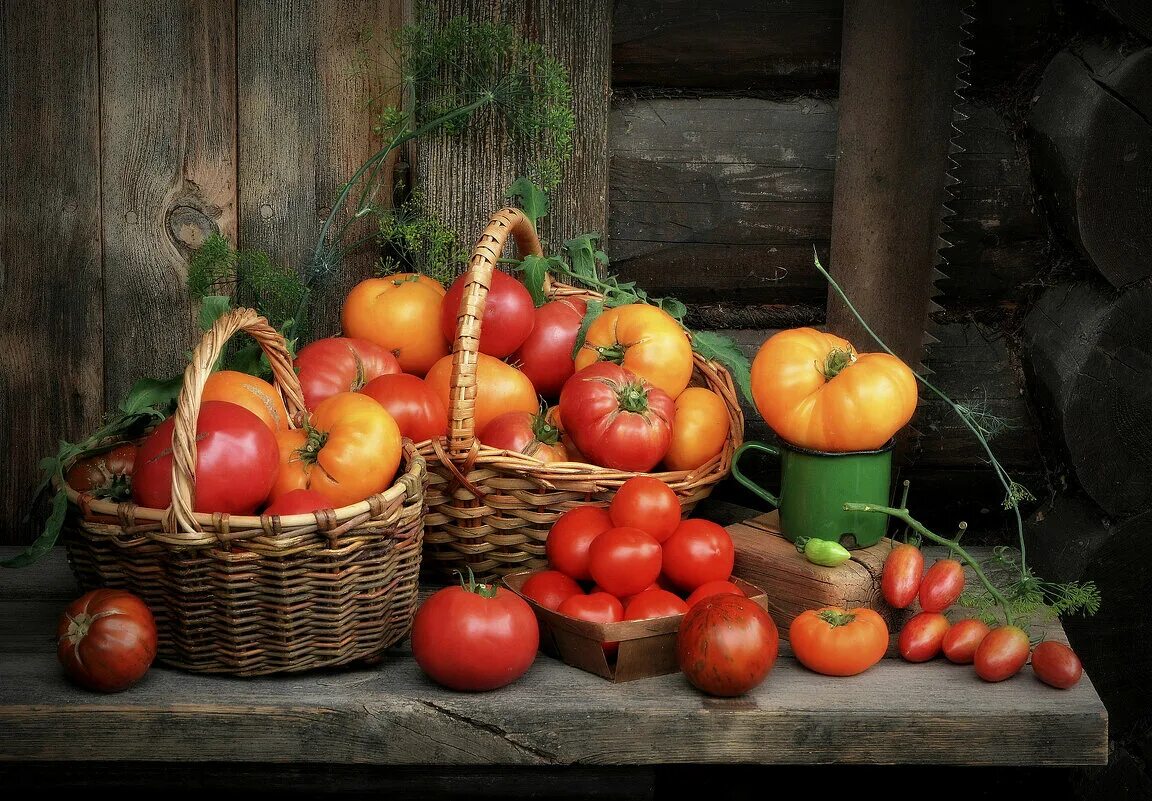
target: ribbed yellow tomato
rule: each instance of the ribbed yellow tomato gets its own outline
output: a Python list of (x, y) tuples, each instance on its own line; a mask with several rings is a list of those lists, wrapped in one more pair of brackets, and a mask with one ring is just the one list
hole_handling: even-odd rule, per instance
[(629, 304), (605, 310), (589, 327), (584, 344), (576, 357), (575, 368), (576, 372), (598, 361), (608, 361), (622, 366), (664, 391), (674, 400), (687, 387), (693, 372), (692, 348), (687, 332), (675, 319), (659, 308), (646, 304)]
[(288, 416), (283, 400), (273, 385), (257, 377), (238, 371), (221, 370), (211, 374), (208, 379), (203, 390), (202, 401), (218, 400), (230, 402), (242, 406), (257, 415), (274, 433), (287, 428)]
[(689, 387), (682, 392), (675, 402), (676, 409), (671, 444), (663, 462), (669, 471), (694, 470), (720, 454), (729, 436), (731, 422), (728, 410), (720, 396), (711, 390), (703, 387)]
[(372, 341), (395, 354), (404, 372), (423, 376), (438, 359), (450, 352), (449, 345), (441, 333), (438, 323), (445, 288), (427, 276), (409, 273), (363, 280), (349, 292), (343, 305), (341, 319), (344, 335)]

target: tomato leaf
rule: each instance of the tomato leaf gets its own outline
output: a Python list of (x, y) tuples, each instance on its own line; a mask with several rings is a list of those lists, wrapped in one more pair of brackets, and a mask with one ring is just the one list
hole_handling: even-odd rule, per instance
[(141, 379), (134, 383), (119, 408), (124, 415), (142, 415), (151, 416), (161, 419), (171, 412), (182, 385), (183, 375), (178, 375), (165, 380)]
[(570, 270), (573, 277), (587, 281), (594, 286), (600, 282), (600, 277), (597, 263), (595, 243), (599, 240), (599, 234), (589, 233), (567, 240), (563, 244), (563, 248), (568, 254), (571, 264)]
[(732, 339), (712, 331), (697, 331), (692, 334), (693, 349), (704, 358), (718, 362), (728, 369), (746, 400), (754, 404), (751, 387), (750, 363), (747, 357)]
[(515, 180), (506, 192), (505, 197), (512, 200), (516, 201), (518, 206), (532, 222), (533, 226), (537, 225), (538, 220), (549, 213), (549, 198), (547, 192), (538, 187), (528, 177), (522, 176)]
[(523, 282), (532, 297), (535, 306), (539, 307), (547, 301), (544, 288), (545, 281), (550, 262), (549, 260), (529, 253), (519, 264), (519, 268), (523, 275)]
[(19, 554), (9, 559), (0, 562), (0, 566), (8, 568), (20, 568), (33, 564), (49, 552), (55, 544), (62, 529), (67, 510), (67, 494), (60, 490), (53, 499), (50, 513), (46, 521), (43, 531), (29, 547)]
[(660, 308), (682, 324), (687, 313), (687, 308), (685, 304), (674, 297), (665, 297), (659, 299), (658, 306)]
[(580, 327), (577, 332), (572, 353), (572, 359), (576, 358), (583, 346), (590, 326), (603, 311), (605, 305), (601, 300), (591, 299), (587, 301), (585, 314), (581, 321)]

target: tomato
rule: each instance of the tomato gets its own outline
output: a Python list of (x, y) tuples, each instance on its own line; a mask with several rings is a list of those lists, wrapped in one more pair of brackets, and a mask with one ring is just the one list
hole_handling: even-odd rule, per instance
[(437, 324), (445, 291), (437, 281), (411, 272), (380, 278), (371, 278), (360, 282), (348, 294), (343, 305), (341, 319), (345, 336), (367, 339), (394, 354), (404, 372), (423, 376), (436, 361), (450, 352), (449, 343)]
[(905, 623), (899, 635), (898, 646), (901, 657), (910, 662), (924, 662), (935, 658), (941, 651), (943, 641), (950, 627), (949, 621), (943, 614), (936, 612), (922, 612), (915, 615)]
[(701, 387), (689, 387), (676, 397), (674, 422), (670, 447), (663, 460), (666, 468), (672, 471), (692, 471), (708, 463), (721, 453), (729, 437), (731, 421), (728, 410), (720, 396), (711, 390)]
[(399, 428), (388, 412), (376, 401), (362, 394), (345, 392), (336, 394), (321, 402), (312, 414), (307, 428), (281, 432), (276, 439), (279, 447), (280, 469), (272, 494), (273, 502), (291, 490), (305, 488), (320, 491), (337, 508), (358, 502), (387, 489), (392, 483), (400, 463), (402, 450)]
[(568, 456), (563, 444), (560, 440), (560, 430), (547, 422), (543, 414), (520, 411), (512, 411), (498, 416), (486, 425), (479, 435), (479, 440), (485, 445), (526, 455), (547, 463), (568, 461)]
[(273, 432), (288, 429), (288, 414), (279, 392), (273, 385), (257, 377), (241, 372), (224, 370), (210, 374), (203, 389), (202, 401), (224, 401), (237, 404), (256, 414)]
[(976, 650), (973, 663), (977, 674), (983, 679), (990, 682), (998, 682), (1014, 676), (1027, 662), (1030, 649), (1030, 643), (1027, 633), (1015, 626), (1005, 625), (991, 630), (982, 640)]
[(583, 590), (577, 582), (560, 571), (554, 570), (544, 570), (534, 574), (525, 581), (521, 588), (521, 594), (532, 599), (547, 609), (556, 610), (562, 602), (572, 595), (584, 595)]
[(674, 403), (667, 394), (628, 370), (614, 364), (598, 363), (577, 372), (566, 382), (560, 396), (560, 413), (564, 428), (581, 452), (598, 465), (626, 471), (647, 472), (660, 462), (669, 447), (675, 410)]
[(411, 633), (411, 646), (414, 659), (423, 672), (436, 682), (451, 689), (463, 691), (484, 691), (506, 686), (522, 676), (534, 662), (539, 644), (539, 626), (534, 612), (527, 602), (508, 589), (470, 581), (468, 585), (446, 587), (435, 592), (416, 610)]
[(918, 593), (921, 609), (928, 612), (941, 612), (953, 604), (962, 594), (965, 584), (964, 566), (958, 561), (953, 559), (940, 559), (931, 565), (921, 581)]
[(394, 418), (402, 435), (417, 443), (446, 435), (448, 430), (447, 411), (442, 398), (417, 376), (401, 373), (378, 376), (364, 386), (361, 393), (377, 400)]
[(725, 529), (716, 523), (702, 518), (690, 518), (682, 521), (673, 534), (663, 545), (663, 574), (678, 588), (687, 592), (692, 592), (707, 582), (725, 580), (731, 575), (734, 563), (735, 549), (731, 537)]
[[(512, 411), (537, 412), (539, 405), (535, 390), (526, 376), (517, 369), (491, 356), (481, 353), (477, 356), (475, 402), (473, 413), (474, 431), (477, 435), (493, 420), (501, 414)], [(427, 384), (443, 402), (446, 409), (451, 410), (450, 397), (450, 383), (452, 368), (452, 356), (445, 356), (432, 366), (425, 379)]]
[(989, 632), (991, 628), (982, 621), (977, 619), (964, 619), (952, 625), (945, 634), (942, 644), (943, 653), (948, 660), (957, 664), (972, 664), (978, 646)]
[(575, 371), (573, 353), (576, 337), (586, 309), (586, 302), (579, 298), (566, 298), (546, 303), (535, 310), (533, 330), (516, 352), (513, 359), (533, 384), (538, 394), (551, 398), (557, 397), (565, 382)]
[(294, 362), (307, 410), (312, 411), (322, 401), (340, 392), (356, 392), (362, 390), (371, 381), (381, 376), (401, 373), (401, 367), (396, 357), (389, 350), (369, 340), (352, 337), (329, 337), (312, 342), (299, 351)]
[(649, 588), (629, 598), (624, 609), (624, 619), (629, 620), (649, 619), (683, 614), (689, 609), (685, 601), (673, 593), (659, 588)]
[(678, 322), (664, 311), (648, 304), (628, 304), (605, 310), (589, 327), (583, 344), (575, 360), (575, 370), (579, 371), (599, 361), (620, 365), (662, 390), (674, 399), (686, 388), (692, 377), (693, 367), (692, 349), (688, 334)]
[[(584, 595), (574, 595), (562, 602), (556, 611), (560, 614), (573, 618), (598, 623), (612, 623), (622, 621), (624, 612), (621, 602), (613, 595), (601, 590)], [(618, 642), (604, 642), (602, 646), (607, 655), (614, 654), (618, 648)]]
[[(268, 497), (277, 478), (279, 462), (275, 435), (259, 417), (244, 407), (222, 401), (206, 401), (201, 404), (196, 426), (196, 455), (194, 511), (245, 515), (254, 513)], [(137, 454), (132, 485), (133, 500), (139, 505), (158, 509), (167, 508), (171, 502), (173, 416), (157, 426), (142, 443)]]
[(1082, 663), (1073, 650), (1066, 645), (1055, 641), (1043, 641), (1033, 649), (1031, 659), (1033, 671), (1037, 679), (1053, 687), (1060, 689), (1067, 689), (1077, 684), (1083, 675)]
[(547, 536), (545, 544), (545, 552), (550, 565), (572, 578), (581, 581), (592, 580), (589, 568), (589, 547), (597, 535), (615, 526), (606, 508), (591, 506), (579, 506), (564, 512), (554, 523)]
[(546, 410), (545, 414), (545, 418), (548, 423), (559, 430), (561, 443), (563, 444), (569, 460), (573, 462), (590, 463), (589, 459), (581, 453), (565, 430), (560, 415), (558, 405), (553, 405)]
[(883, 658), (889, 644), (889, 633), (883, 618), (874, 610), (864, 607), (849, 609), (825, 607), (820, 609), (803, 611), (790, 625), (789, 638), (794, 655), (806, 667), (821, 674), (833, 676), (851, 676), (865, 671)]
[(285, 516), (311, 513), (323, 509), (334, 509), (334, 504), (322, 493), (313, 489), (301, 489), (292, 490), (279, 496), (261, 513), (266, 516)]
[(917, 597), (922, 580), (924, 561), (923, 555), (918, 547), (907, 543), (896, 545), (889, 553), (884, 564), (881, 581), (882, 594), (886, 602), (894, 608), (901, 609), (907, 608)]
[(618, 597), (633, 595), (643, 591), (657, 579), (661, 570), (661, 546), (655, 539), (640, 529), (629, 527), (615, 527), (603, 532), (593, 539), (589, 547), (589, 571), (594, 581), (605, 591)]
[(808, 449), (837, 452), (880, 449), (911, 419), (917, 405), (917, 382), (914, 374), (904, 362), (887, 353), (857, 353), (850, 343), (839, 337), (809, 328), (796, 328), (779, 332), (763, 342), (752, 364), (752, 389), (756, 407), (766, 422), (783, 440)]
[(650, 476), (635, 476), (625, 481), (617, 491), (609, 506), (609, 513), (615, 525), (635, 527), (644, 531), (661, 543), (670, 538), (681, 522), (682, 509), (678, 496), (667, 484)]
[(157, 651), (157, 632), (154, 617), (143, 600), (128, 591), (113, 589), (98, 589), (86, 593), (69, 604), (59, 621), (57, 629), (58, 657), (69, 677), (86, 688), (102, 692), (119, 692), (133, 685), (145, 675), (152, 663)]
[[(499, 270), (493, 270), (490, 285), (485, 299), (478, 346), (479, 352), (501, 359), (510, 355), (522, 345), (533, 330), (535, 319), (535, 307), (530, 293), (518, 280)], [(456, 279), (442, 299), (440, 314), (441, 333), (447, 341), (452, 342), (456, 337), (458, 318), (466, 287), (472, 280), (473, 273), (470, 269)]]
[(134, 468), (137, 451), (135, 444), (122, 443), (105, 452), (84, 457), (72, 463), (66, 474), (66, 483), (76, 491), (82, 493), (90, 493), (96, 498), (120, 501), (127, 500), (131, 495), (131, 476)]
[(770, 672), (777, 658), (779, 647), (778, 629), (770, 615), (756, 603), (742, 596), (716, 595), (705, 599), (689, 609), (681, 623), (677, 638), (677, 655), (679, 667), (693, 686), (708, 694), (725, 697), (741, 695), (758, 686)]
[(690, 608), (703, 599), (714, 595), (729, 594), (744, 596), (743, 591), (736, 585), (730, 581), (722, 580), (705, 582), (690, 593), (686, 601), (687, 604)]

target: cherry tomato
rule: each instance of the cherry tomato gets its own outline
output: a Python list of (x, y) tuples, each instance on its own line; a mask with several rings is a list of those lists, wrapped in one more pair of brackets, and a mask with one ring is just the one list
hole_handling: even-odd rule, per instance
[(615, 525), (639, 528), (649, 534), (659, 542), (663, 543), (675, 532), (681, 521), (682, 509), (678, 496), (666, 483), (650, 476), (635, 476), (625, 481), (617, 491), (609, 507), (609, 513)]
[[(561, 615), (597, 623), (613, 623), (623, 620), (624, 611), (621, 602), (614, 596), (606, 592), (592, 592), (586, 595), (573, 595), (560, 604), (556, 611)], [(618, 642), (603, 642), (603, 649), (609, 656), (617, 652)]]
[(673, 585), (685, 592), (691, 592), (707, 582), (724, 580), (731, 576), (734, 564), (735, 550), (731, 537), (725, 529), (716, 523), (702, 518), (690, 518), (682, 521), (673, 534), (663, 545), (663, 573)]
[(376, 400), (393, 416), (402, 435), (417, 443), (446, 435), (448, 429), (447, 412), (443, 400), (420, 377), (403, 373), (381, 375), (367, 383), (360, 392)]
[(79, 459), (70, 466), (66, 474), (66, 483), (75, 490), (82, 493), (90, 493), (97, 498), (121, 501), (126, 500), (131, 496), (131, 478), (134, 468), (137, 452), (136, 446), (129, 443), (122, 443), (105, 452), (92, 455)]
[(579, 581), (589, 581), (592, 577), (589, 568), (589, 546), (598, 535), (615, 526), (606, 508), (593, 506), (578, 506), (563, 513), (552, 526), (546, 539), (545, 550), (550, 566)]
[(954, 603), (962, 594), (965, 584), (964, 567), (959, 561), (952, 559), (940, 559), (931, 565), (921, 581), (919, 589), (919, 599), (922, 610), (928, 612), (942, 612)]
[(1033, 649), (1031, 657), (1033, 672), (1037, 679), (1053, 687), (1060, 689), (1070, 689), (1079, 682), (1083, 673), (1082, 663), (1073, 650), (1062, 643), (1054, 641), (1043, 641)]
[(284, 516), (310, 513), (323, 509), (334, 509), (334, 505), (320, 490), (300, 488), (289, 491), (278, 497), (264, 510), (263, 515), (270, 516)]
[[(533, 330), (535, 319), (535, 308), (530, 293), (518, 280), (499, 270), (493, 270), (489, 289), (485, 299), (478, 346), (480, 352), (501, 359), (510, 355), (522, 345)], [(466, 286), (472, 281), (473, 273), (469, 270), (457, 278), (449, 288), (442, 301), (440, 319), (441, 333), (447, 341), (452, 342), (456, 338), (457, 320)]]
[(983, 639), (975, 652), (973, 664), (978, 675), (983, 679), (990, 682), (998, 682), (1016, 675), (1028, 660), (1030, 645), (1028, 634), (1018, 627), (1006, 625), (991, 630)]
[(977, 619), (966, 619), (957, 622), (950, 627), (944, 637), (942, 644), (942, 649), (946, 658), (950, 661), (957, 664), (969, 664), (973, 662), (976, 651), (981, 642), (991, 629), (986, 623)]
[(157, 652), (157, 632), (154, 617), (142, 599), (128, 591), (112, 589), (97, 589), (83, 595), (72, 602), (61, 617), (57, 628), (58, 656), (68, 676), (84, 687), (103, 692), (119, 692), (133, 685), (146, 674)]
[(898, 646), (901, 657), (910, 662), (924, 662), (933, 659), (940, 653), (945, 635), (949, 631), (950, 623), (942, 613), (920, 612), (906, 622), (899, 635)]
[(770, 615), (756, 603), (743, 596), (717, 595), (705, 599), (689, 609), (681, 623), (677, 639), (677, 654), (679, 667), (693, 686), (708, 694), (725, 697), (741, 695), (759, 685), (772, 669), (778, 655), (779, 643), (778, 629)]
[(644, 590), (656, 580), (661, 571), (661, 546), (655, 539), (640, 529), (629, 527), (615, 527), (605, 531), (593, 539), (589, 548), (589, 571), (594, 581), (606, 591), (619, 597), (634, 595)]
[(864, 607), (849, 609), (825, 607), (820, 609), (804, 611), (793, 620), (789, 630), (789, 638), (794, 655), (806, 667), (821, 674), (833, 676), (847, 676), (859, 674), (879, 662), (886, 652), (890, 640), (885, 620), (874, 610)]
[(923, 574), (924, 560), (921, 550), (913, 545), (905, 543), (893, 547), (885, 560), (881, 581), (882, 594), (886, 602), (894, 608), (901, 609), (907, 608), (917, 597), (920, 589)]
[(658, 588), (649, 588), (631, 597), (624, 605), (624, 619), (629, 620), (647, 619), (678, 615), (682, 614), (688, 610), (688, 606), (685, 601), (669, 591)]
[(584, 595), (583, 590), (577, 582), (560, 571), (554, 570), (544, 570), (534, 574), (525, 581), (521, 588), (521, 593), (549, 610), (556, 610), (564, 600), (574, 595)]
[(586, 309), (585, 301), (578, 298), (565, 298), (546, 303), (535, 310), (535, 321), (532, 331), (513, 357), (514, 361), (520, 363), (522, 371), (532, 382), (538, 394), (548, 398), (556, 398), (566, 380), (575, 372), (573, 351), (577, 334)]
[(721, 594), (730, 594), (744, 596), (743, 591), (736, 585), (730, 581), (724, 580), (718, 580), (704, 583), (691, 592), (686, 601), (687, 605), (691, 607), (705, 598)]
[(665, 468), (674, 471), (690, 471), (702, 466), (719, 455), (728, 439), (731, 422), (729, 412), (720, 396), (711, 390), (701, 387), (688, 387), (675, 400), (675, 414), (670, 447), (664, 458)]

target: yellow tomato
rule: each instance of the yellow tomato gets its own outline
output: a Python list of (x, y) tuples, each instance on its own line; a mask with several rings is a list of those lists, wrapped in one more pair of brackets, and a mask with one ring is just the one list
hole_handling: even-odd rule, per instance
[(704, 387), (688, 387), (676, 398), (671, 445), (663, 461), (668, 470), (694, 470), (720, 454), (729, 437), (730, 421), (728, 410), (722, 399), (714, 392)]
[(212, 373), (207, 380), (202, 397), (202, 401), (218, 400), (230, 402), (241, 406), (256, 414), (274, 433), (286, 429), (288, 424), (288, 415), (282, 399), (273, 385), (259, 378), (242, 372), (225, 370)]
[(693, 368), (692, 348), (687, 332), (676, 320), (659, 308), (646, 304), (630, 304), (605, 310), (589, 327), (585, 341), (575, 361), (575, 369), (578, 371), (598, 361), (609, 361), (620, 365), (646, 379), (674, 399), (686, 388), (692, 376)]
[(348, 295), (343, 305), (341, 318), (344, 336), (366, 339), (394, 353), (404, 372), (423, 376), (437, 360), (450, 352), (449, 344), (442, 335), (439, 324), (444, 287), (428, 276), (407, 273), (378, 278), (366, 279), (355, 286)]

